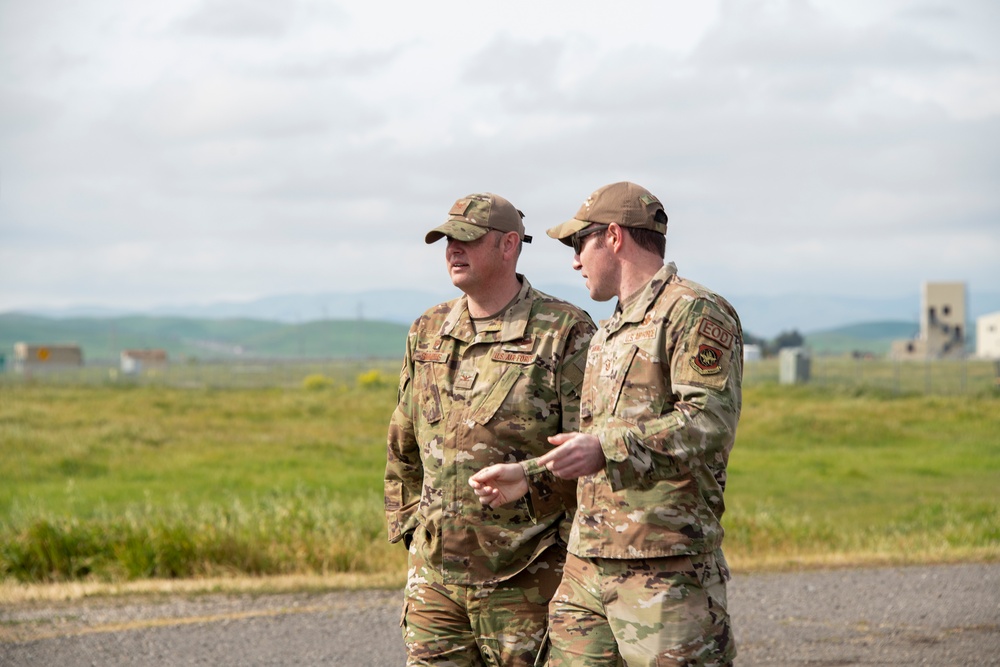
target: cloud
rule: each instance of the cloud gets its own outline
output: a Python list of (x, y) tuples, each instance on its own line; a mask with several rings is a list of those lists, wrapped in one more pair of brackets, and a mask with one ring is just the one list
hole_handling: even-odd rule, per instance
[(461, 195), (489, 189), (515, 201), (536, 239), (521, 261), (532, 282), (577, 283), (564, 248), (544, 237), (544, 229), (570, 216), (594, 187), (617, 180), (635, 180), (661, 195), (671, 216), (668, 246), (683, 273), (723, 291), (767, 293), (790, 289), (891, 294), (914, 291), (930, 268), (1000, 285), (996, 264), (985, 257), (996, 249), (1000, 95), (1000, 53), (979, 34), (993, 11), (981, 3), (929, 5), (809, 2), (636, 3), (623, 7), (594, 3), (513, 3), (489, 7), (446, 1), (435, 17), (412, 3), (339, 7), (323, 3), (197, 2), (141, 8), (111, 0), (84, 5), (41, 0), (0, 11), (0, 309), (29, 301), (210, 300), (215, 295), (258, 296), (274, 292), (431, 285), (448, 288), (439, 247), (423, 246), (422, 237)]
[(214, 37), (239, 38), (277, 38), (286, 34), (293, 19), (296, 3), (292, 2), (270, 2), (266, 0), (205, 0), (190, 14), (177, 22), (177, 29), (183, 32)]

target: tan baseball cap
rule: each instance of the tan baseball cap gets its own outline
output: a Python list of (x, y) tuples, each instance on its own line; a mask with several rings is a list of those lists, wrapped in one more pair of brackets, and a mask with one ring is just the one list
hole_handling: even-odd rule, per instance
[[(609, 225), (614, 222), (623, 227), (650, 229), (665, 235), (667, 218), (663, 207), (659, 200), (645, 188), (630, 182), (618, 182), (601, 187), (592, 193), (583, 203), (574, 218), (547, 230), (547, 235), (560, 241), (567, 245), (571, 245), (571, 236), (595, 224)], [(664, 211), (662, 218), (657, 220), (657, 211)]]
[(517, 232), (524, 243), (530, 243), (532, 237), (525, 234), (525, 229), (522, 221), (523, 213), (502, 197), (489, 193), (480, 193), (466, 196), (456, 201), (450, 211), (447, 221), (426, 234), (424, 242), (431, 244), (445, 236), (464, 242), (473, 241), (485, 235), (490, 229), (504, 232)]

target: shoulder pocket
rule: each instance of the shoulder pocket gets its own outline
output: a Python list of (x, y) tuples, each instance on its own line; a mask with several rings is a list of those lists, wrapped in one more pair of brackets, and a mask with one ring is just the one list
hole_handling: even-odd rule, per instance
[(636, 346), (633, 346), (621, 371), (621, 376), (616, 388), (617, 396), (614, 411), (616, 416), (634, 425), (641, 425), (644, 421), (659, 417), (671, 389), (669, 385), (660, 358)]
[(448, 354), (419, 352), (413, 354), (415, 379), (412, 398), (426, 423), (431, 424), (438, 422), (442, 418), (443, 412), (439, 385), (436, 375), (435, 367), (448, 361)]
[(505, 400), (516, 382), (521, 376), (521, 366), (510, 364), (506, 369), (501, 377), (491, 388), (473, 414), (473, 420), (481, 425), (485, 425), (491, 420)]

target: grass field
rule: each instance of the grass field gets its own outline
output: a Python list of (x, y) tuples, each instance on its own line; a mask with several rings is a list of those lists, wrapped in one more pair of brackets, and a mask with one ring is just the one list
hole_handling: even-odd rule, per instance
[[(405, 557), (400, 545), (387, 545), (381, 505), (386, 423), (395, 401), (395, 379), (388, 373), (374, 371), (350, 377), (310, 377), (289, 388), (188, 389), (157, 386), (0, 384), (0, 582), (121, 581), (251, 576), (352, 574), (402, 582)], [(960, 396), (922, 396), (763, 384), (748, 388), (737, 444), (731, 459), (726, 518), (726, 553), (736, 570), (885, 562), (1000, 560), (1000, 396), (990, 392)]]

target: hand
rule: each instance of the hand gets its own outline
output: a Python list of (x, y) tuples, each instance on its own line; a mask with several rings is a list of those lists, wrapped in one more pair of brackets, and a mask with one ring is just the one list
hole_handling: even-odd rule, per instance
[(481, 503), (495, 508), (513, 502), (528, 492), (528, 482), (524, 471), (520, 464), (513, 463), (491, 465), (479, 471), (470, 478), (469, 483), (473, 488)]
[(582, 476), (594, 474), (605, 467), (605, 458), (600, 441), (595, 435), (573, 432), (548, 437), (548, 442), (557, 446), (538, 459), (539, 463), (544, 466), (556, 476), (565, 479), (575, 479)]

